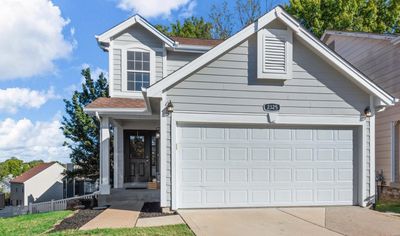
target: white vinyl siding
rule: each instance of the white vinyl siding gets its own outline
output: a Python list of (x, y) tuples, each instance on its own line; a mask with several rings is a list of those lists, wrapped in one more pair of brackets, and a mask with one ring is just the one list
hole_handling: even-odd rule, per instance
[(174, 72), (201, 55), (203, 55), (199, 53), (195, 53), (179, 52), (168, 51), (167, 56), (167, 75), (168, 75)]
[(350, 128), (240, 128), (198, 127), (178, 127), (178, 132), (179, 184), (179, 199), (178, 208), (235, 207), (289, 206), (312, 205), (354, 205), (357, 201), (357, 189), (354, 185), (357, 181), (353, 170), (355, 161), (353, 149), (354, 130)]
[(113, 86), (114, 91), (122, 91), (122, 67), (121, 62), (122, 64), (121, 55), (121, 49), (113, 49), (112, 54), (113, 52), (113, 72), (110, 72), (114, 75), (113, 79), (113, 83), (114, 87)]
[(284, 81), (284, 85), (264, 83), (257, 79), (255, 62), (257, 58), (257, 37), (251, 37), (222, 56), (196, 72), (167, 92), (174, 105), (175, 111), (190, 112), (215, 112), (257, 114), (265, 114), (262, 108), (263, 103), (273, 103), (280, 104), (281, 108), (279, 114), (318, 115), (334, 115), (359, 116), (369, 104), (369, 95), (364, 92), (327, 64), (321, 60), (300, 42), (294, 39), (293, 58), (293, 79)]

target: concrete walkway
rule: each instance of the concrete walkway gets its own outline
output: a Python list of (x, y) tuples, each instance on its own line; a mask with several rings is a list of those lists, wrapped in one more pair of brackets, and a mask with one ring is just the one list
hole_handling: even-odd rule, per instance
[(361, 235), (365, 236), (374, 235), (400, 235), (400, 217), (384, 214), (363, 208), (354, 206), (355, 207), (313, 207), (291, 208), (265, 208), (243, 209), (219, 209), (197, 210), (180, 210), (179, 212), (184, 220), (194, 232), (197, 236), (206, 235), (301, 235)]
[(134, 202), (130, 201), (126, 202), (123, 201), (116, 203), (111, 206), (96, 217), (81, 227), (80, 230), (85, 230), (105, 228), (128, 228), (135, 227), (138, 218), (141, 210), (143, 206), (143, 201), (138, 201)]
[(171, 225), (181, 224), (185, 224), (185, 223), (179, 215), (171, 215), (167, 216), (160, 216), (154, 217), (140, 218), (137, 220), (136, 227), (153, 227)]
[(144, 202), (142, 201), (121, 201), (119, 202), (115, 202), (107, 209), (90, 221), (81, 227), (80, 230), (102, 229), (107, 228), (121, 228), (144, 227), (151, 227), (171, 225), (182, 224), (186, 224), (179, 215), (173, 215), (143, 218), (139, 218), (140, 210), (142, 209)]

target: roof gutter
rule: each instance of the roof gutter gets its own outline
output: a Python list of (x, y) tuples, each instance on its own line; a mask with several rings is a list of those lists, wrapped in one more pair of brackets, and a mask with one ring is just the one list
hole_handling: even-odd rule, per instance
[(147, 112), (149, 111), (146, 109), (126, 108), (84, 108), (83, 111), (87, 114), (96, 116), (97, 120), (101, 115), (113, 115), (117, 114), (132, 115), (151, 115), (151, 112)]

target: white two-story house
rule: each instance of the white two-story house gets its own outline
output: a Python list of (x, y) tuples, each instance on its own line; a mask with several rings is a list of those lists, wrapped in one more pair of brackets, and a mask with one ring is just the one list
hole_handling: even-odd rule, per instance
[[(149, 22), (137, 15), (132, 17), (97, 37), (98, 44), (109, 56), (110, 97), (98, 99), (85, 108), (86, 112), (101, 119), (100, 190), (103, 195), (111, 197), (116, 190), (147, 187), (147, 182), (156, 179), (160, 184), (160, 206), (174, 210), (183, 208), (287, 206), (352, 205), (364, 206), (374, 201), (375, 190), (374, 185), (375, 166), (374, 137), (375, 112), (384, 107), (394, 105), (396, 100), (300, 26), (300, 24), (279, 6), (266, 14), (225, 41), (177, 38), (170, 38), (155, 29)], [(113, 186), (110, 185), (110, 126), (114, 140)]]

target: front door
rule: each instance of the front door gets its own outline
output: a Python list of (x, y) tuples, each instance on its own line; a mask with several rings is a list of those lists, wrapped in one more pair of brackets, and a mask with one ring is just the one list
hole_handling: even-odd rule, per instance
[(124, 182), (129, 184), (130, 183), (142, 183), (146, 182), (151, 181), (152, 171), (151, 165), (154, 160), (152, 157), (155, 150), (153, 143), (155, 138), (155, 131), (139, 130), (128, 130), (124, 132), (124, 141), (125, 139), (124, 148), (124, 161)]

